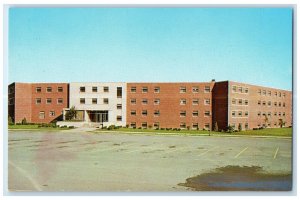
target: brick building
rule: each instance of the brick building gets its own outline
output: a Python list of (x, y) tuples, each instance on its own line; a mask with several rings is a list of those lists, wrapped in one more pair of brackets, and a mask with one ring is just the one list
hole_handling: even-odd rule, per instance
[(49, 123), (55, 120), (62, 120), (62, 112), (63, 108), (68, 107), (68, 83), (13, 83), (8, 86), (8, 114), (12, 119), (14, 123), (20, 123), (25, 117), (27, 122), (42, 123)]

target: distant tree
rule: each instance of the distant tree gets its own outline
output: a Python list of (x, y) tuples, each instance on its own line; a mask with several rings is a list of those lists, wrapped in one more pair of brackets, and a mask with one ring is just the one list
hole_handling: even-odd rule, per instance
[(75, 108), (75, 106), (72, 106), (73, 107), (69, 108), (71, 109), (66, 112), (66, 119), (68, 120), (72, 120), (76, 118), (77, 112)]
[(23, 124), (21, 125), (26, 125), (27, 123), (27, 121), (25, 117), (24, 117), (21, 122)]
[(284, 119), (279, 119), (279, 124), (281, 129), (285, 124), (286, 123), (282, 120)]
[(227, 127), (227, 132), (232, 133), (234, 131), (234, 127), (230, 125)]
[(214, 127), (214, 131), (218, 132), (219, 131), (218, 127), (218, 123), (216, 122), (215, 121)]

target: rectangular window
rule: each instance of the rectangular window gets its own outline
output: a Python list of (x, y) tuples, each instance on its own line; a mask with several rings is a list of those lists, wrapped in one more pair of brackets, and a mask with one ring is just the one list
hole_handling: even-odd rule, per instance
[(204, 116), (210, 116), (210, 111), (205, 111)]
[(279, 112), (278, 115), (281, 116), (281, 112)]
[(154, 122), (153, 127), (155, 128), (159, 128), (159, 122)]
[(41, 98), (36, 98), (36, 104), (41, 104)]
[(236, 112), (234, 111), (232, 111), (232, 117), (235, 117), (236, 116)]
[(51, 117), (55, 116), (55, 111), (50, 111), (49, 114), (50, 118)]
[(210, 105), (210, 99), (205, 99), (204, 102), (205, 105)]
[(205, 93), (209, 93), (210, 91), (210, 86), (205, 86), (204, 91)]
[(185, 122), (181, 122), (180, 124), (180, 128), (186, 128), (186, 123)]
[(274, 116), (277, 116), (277, 112), (274, 112)]
[(142, 110), (142, 116), (147, 116), (147, 110)]
[(117, 98), (122, 98), (122, 87), (117, 87)]
[(142, 104), (147, 105), (148, 103), (148, 99), (142, 99)]
[(92, 88), (92, 92), (97, 92), (98, 91), (96, 86), (93, 86)]
[(142, 87), (142, 93), (147, 93), (148, 91), (148, 87)]
[(261, 96), (261, 89), (259, 89), (258, 92)]
[(47, 87), (46, 91), (48, 92), (52, 92), (52, 87)]
[(278, 106), (281, 107), (281, 102), (280, 103), (279, 101)]
[(241, 117), (242, 117), (242, 111), (238, 111), (238, 116)]
[(51, 98), (47, 98), (46, 100), (46, 104), (51, 104), (52, 103), (52, 99)]
[(243, 102), (242, 99), (239, 99), (238, 101), (239, 105), (242, 105)]
[(154, 89), (154, 93), (160, 93), (160, 87), (155, 87)]
[(259, 99), (258, 104), (259, 105), (261, 105), (261, 101)]
[(285, 103), (283, 101), (283, 107), (285, 107)]
[(199, 99), (193, 99), (192, 102), (193, 105), (199, 105)]
[(109, 92), (109, 87), (108, 86), (104, 86), (103, 88), (103, 92)]
[(63, 104), (63, 98), (58, 98), (57, 100), (57, 104)]
[(266, 104), (265, 100), (264, 102), (263, 100), (262, 105), (265, 106)]
[(131, 93), (136, 93), (136, 87), (131, 87)]
[(41, 87), (36, 87), (36, 92), (39, 93), (41, 92)]
[(248, 105), (248, 100), (245, 100), (244, 103), (246, 105)]
[(258, 112), (258, 116), (261, 116), (261, 112)]
[(85, 104), (85, 98), (80, 98), (80, 104)]
[(235, 105), (236, 103), (236, 99), (233, 98), (232, 100), (232, 104)]
[(156, 117), (160, 116), (160, 111), (159, 110), (155, 110), (154, 113), (155, 118)]
[(186, 87), (182, 86), (180, 88), (180, 93), (186, 93)]
[(131, 110), (131, 112), (130, 112), (132, 116), (136, 116), (136, 110)]
[(268, 112), (268, 116), (271, 117), (271, 112)]
[(271, 91), (268, 91), (268, 96), (271, 96)]
[(285, 116), (285, 112), (284, 111), (282, 115)]
[(266, 90), (263, 90), (263, 95), (266, 95)]
[(123, 116), (117, 115), (116, 119), (118, 120), (116, 121), (122, 121), (122, 117)]
[(160, 103), (160, 99), (155, 99), (154, 101), (154, 105), (159, 105)]
[(199, 87), (197, 86), (193, 86), (192, 88), (192, 92), (195, 93), (199, 93)]
[(136, 103), (136, 99), (130, 99), (130, 103), (133, 105), (137, 104)]
[(57, 91), (59, 92), (63, 92), (63, 87), (58, 87)]
[(180, 99), (180, 105), (186, 105), (186, 99)]
[(40, 111), (39, 114), (39, 119), (45, 119), (45, 112), (44, 111)]
[(92, 104), (97, 104), (97, 98), (92, 98)]
[(193, 117), (198, 117), (198, 111), (193, 111), (192, 114)]
[(242, 87), (238, 87), (238, 92), (241, 93), (242, 93)]
[(136, 122), (131, 122), (130, 125), (131, 128), (136, 128)]
[(204, 126), (205, 129), (208, 130), (210, 129), (210, 124), (209, 123), (205, 123)]
[(277, 102), (274, 102), (274, 106), (277, 106)]
[(237, 87), (236, 86), (232, 86), (232, 92), (237, 92)]
[(282, 97), (285, 97), (285, 93), (281, 94), (284, 96)]
[(275, 92), (275, 96), (277, 97), (277, 92)]
[(248, 130), (249, 128), (249, 127), (248, 123), (245, 123), (245, 129)]
[(109, 99), (108, 98), (104, 98), (103, 100), (103, 104), (109, 104)]
[(180, 117), (186, 117), (186, 111), (180, 111)]
[(141, 123), (142, 127), (143, 128), (147, 128), (147, 122), (143, 122)]
[(80, 92), (85, 92), (85, 87), (81, 86), (83, 87), (80, 87)]
[(281, 92), (279, 92), (279, 97), (281, 97)]
[(245, 117), (248, 117), (249, 113), (248, 115), (248, 111), (245, 111)]
[(245, 93), (248, 94), (249, 93), (249, 89), (247, 88), (245, 88)]
[(117, 104), (117, 109), (122, 109), (122, 104)]
[(198, 123), (192, 123), (192, 128), (194, 129), (198, 129)]
[(271, 101), (268, 101), (268, 106), (271, 106)]

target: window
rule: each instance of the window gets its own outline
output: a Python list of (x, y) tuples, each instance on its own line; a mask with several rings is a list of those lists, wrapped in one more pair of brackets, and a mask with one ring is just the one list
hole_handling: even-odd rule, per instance
[(268, 112), (267, 116), (268, 115), (270, 118), (271, 116), (271, 112)]
[(210, 86), (205, 86), (204, 91), (205, 93), (209, 93), (210, 91)]
[(39, 119), (45, 119), (45, 112), (44, 111), (40, 111), (39, 114)]
[(210, 105), (210, 99), (205, 99), (204, 102), (205, 105)]
[(263, 90), (263, 95), (266, 95), (266, 90)]
[(131, 93), (136, 93), (136, 87), (131, 87)]
[(261, 112), (258, 112), (258, 116), (261, 116)]
[(155, 99), (154, 101), (154, 105), (159, 105), (160, 103), (160, 99)]
[(235, 117), (236, 116), (236, 112), (234, 111), (232, 111), (232, 117)]
[(282, 97), (285, 97), (285, 93), (281, 94), (284, 96)]
[(63, 98), (58, 98), (57, 100), (57, 104), (63, 104)]
[(180, 99), (180, 105), (186, 105), (186, 99)]
[(193, 86), (192, 89), (193, 94), (194, 93), (198, 93), (199, 91), (199, 87), (197, 86)]
[(48, 92), (52, 92), (52, 87), (47, 87), (46, 90)]
[(104, 98), (103, 101), (104, 104), (109, 104), (109, 99), (108, 98)]
[(186, 93), (186, 87), (182, 86), (180, 88), (180, 93)]
[(274, 102), (274, 106), (277, 106), (277, 102)]
[(41, 98), (36, 98), (36, 104), (41, 104)]
[(237, 87), (236, 86), (232, 86), (232, 90), (233, 92), (237, 92)]
[(239, 105), (242, 105), (242, 101), (243, 103), (242, 99), (239, 99), (238, 101)]
[(210, 111), (205, 111), (204, 115), (206, 116), (210, 116)]
[(232, 104), (235, 105), (236, 103), (236, 99), (233, 98), (232, 100)]
[(241, 93), (242, 93), (242, 87), (238, 87), (238, 92)]
[(194, 129), (198, 129), (198, 123), (192, 123), (192, 128)]
[(58, 87), (57, 91), (59, 92), (63, 92), (63, 87)]
[(180, 124), (180, 128), (186, 128), (186, 123), (185, 122), (181, 122)]
[(80, 98), (80, 104), (85, 104), (85, 98)]
[(281, 102), (280, 103), (279, 101), (278, 106), (281, 107)]
[(55, 116), (55, 111), (50, 111), (49, 114), (50, 118), (51, 117)]
[(278, 115), (281, 116), (281, 112), (279, 112)]
[(248, 111), (245, 111), (245, 116), (248, 117), (249, 113), (248, 115)]
[(193, 105), (199, 105), (199, 99), (193, 99), (192, 102)]
[(271, 101), (268, 101), (268, 106), (271, 106)]
[(98, 92), (97, 87), (93, 86), (95, 87), (92, 87), (92, 92), (97, 92), (97, 90)]
[(142, 93), (147, 93), (148, 91), (148, 87), (142, 87)]
[(117, 87), (117, 98), (122, 98), (122, 87)]
[(248, 123), (245, 123), (245, 129), (248, 130), (249, 128)]
[(274, 112), (274, 116), (277, 116), (277, 112)]
[(154, 93), (160, 93), (160, 87), (155, 87), (154, 89)]
[(130, 99), (130, 103), (133, 105), (137, 104), (136, 103), (136, 99)]
[(241, 117), (242, 117), (242, 111), (238, 111), (238, 116)]
[(131, 128), (136, 128), (136, 122), (131, 122), (130, 125)]
[(147, 122), (143, 122), (141, 123), (142, 127), (143, 128), (147, 128)]
[(265, 106), (266, 104), (265, 100), (264, 102), (263, 100), (262, 105)]
[(268, 91), (268, 95), (271, 96), (271, 91)]
[(153, 127), (155, 128), (159, 128), (159, 122), (154, 122)]
[(198, 111), (193, 111), (192, 114), (193, 117), (198, 117)]
[(281, 97), (281, 92), (279, 92), (279, 97)]
[(285, 116), (285, 112), (283, 112), (282, 115)]
[(266, 116), (266, 113), (264, 112), (261, 114), (264, 116)]
[(117, 109), (122, 109), (122, 104), (117, 104)]
[(180, 117), (186, 117), (186, 111), (180, 111)]
[(204, 128), (207, 130), (211, 129), (210, 128), (210, 124), (209, 123), (205, 123)]
[(249, 93), (249, 89), (247, 88), (245, 88), (245, 93), (248, 94)]
[(147, 103), (148, 105), (148, 99), (142, 99), (142, 104), (146, 105)]
[(108, 86), (104, 86), (103, 88), (103, 92), (109, 92), (109, 87)]
[(36, 92), (39, 93), (41, 92), (41, 87), (36, 87)]
[(282, 105), (283, 105), (284, 108), (285, 106), (285, 102), (284, 101)]
[(275, 96), (277, 97), (277, 92), (275, 92)]
[(136, 116), (136, 110), (131, 110), (131, 112), (130, 112), (132, 116)]
[(248, 100), (246, 100), (244, 101), (245, 105), (248, 105)]
[(258, 92), (261, 96), (261, 89), (259, 89)]
[(85, 87), (80, 87), (80, 92), (85, 92)]
[(52, 103), (52, 99), (51, 98), (47, 98), (46, 101), (47, 104), (51, 104)]
[(142, 116), (147, 116), (147, 110), (142, 110)]
[(259, 99), (258, 104), (259, 105), (261, 105), (261, 101)]
[(92, 104), (97, 104), (97, 98), (92, 98)]
[(116, 121), (122, 121), (122, 117), (123, 116), (117, 115), (116, 119), (118, 120)]
[(159, 110), (155, 110), (154, 113), (154, 115), (155, 117), (160, 116), (160, 111)]

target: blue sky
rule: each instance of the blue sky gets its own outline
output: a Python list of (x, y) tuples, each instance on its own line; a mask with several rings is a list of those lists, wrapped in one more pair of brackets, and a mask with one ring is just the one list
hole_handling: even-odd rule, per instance
[(9, 82), (142, 82), (195, 82), (210, 81), (213, 77), (217, 81), (228, 80), (237, 81), (291, 90), (292, 86), (292, 9), (288, 8), (10, 8), (9, 13)]

